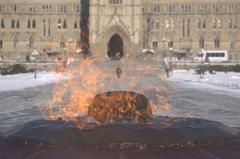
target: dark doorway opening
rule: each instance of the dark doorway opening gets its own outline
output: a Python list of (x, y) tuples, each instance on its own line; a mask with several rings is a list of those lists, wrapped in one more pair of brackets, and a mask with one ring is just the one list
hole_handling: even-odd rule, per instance
[(108, 51), (107, 53), (110, 59), (116, 60), (120, 60), (124, 55), (123, 50), (123, 46), (124, 44), (122, 38), (117, 34), (116, 34), (112, 36), (108, 44)]

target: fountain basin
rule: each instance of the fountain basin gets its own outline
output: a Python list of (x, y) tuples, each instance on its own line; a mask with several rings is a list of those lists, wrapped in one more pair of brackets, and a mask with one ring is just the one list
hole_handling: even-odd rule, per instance
[(211, 143), (234, 140), (237, 139), (237, 132), (233, 129), (229, 128), (221, 123), (217, 122), (199, 119), (180, 118), (168, 117), (155, 117), (150, 124), (142, 123), (119, 123), (119, 122), (102, 125), (98, 125), (91, 123), (81, 123), (85, 128), (83, 127), (79, 129), (79, 123), (60, 121), (52, 121), (40, 120), (31, 122), (26, 124), (7, 137), (7, 140), (12, 141), (25, 142), (42, 143), (58, 145), (63, 145), (88, 146), (92, 147), (97, 146), (107, 147), (111, 149), (111, 145), (119, 146), (125, 143), (136, 144), (143, 144), (147, 146), (158, 145), (163, 145), (165, 148), (173, 145), (180, 145), (184, 146), (191, 145), (207, 144)]

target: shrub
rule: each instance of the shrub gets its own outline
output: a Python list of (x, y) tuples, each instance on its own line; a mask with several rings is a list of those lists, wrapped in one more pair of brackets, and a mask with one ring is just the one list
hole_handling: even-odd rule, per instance
[(198, 74), (202, 73), (203, 74), (207, 71), (212, 74), (215, 72), (240, 72), (240, 65), (233, 65), (229, 66), (223, 65), (206, 65), (202, 66), (198, 66), (195, 71), (196, 71), (197, 75)]
[(3, 68), (1, 74), (4, 75), (10, 75), (22, 73), (34, 72), (34, 69), (29, 69), (29, 70), (27, 69), (23, 66), (19, 64), (14, 64), (16, 65), (12, 65), (4, 69)]

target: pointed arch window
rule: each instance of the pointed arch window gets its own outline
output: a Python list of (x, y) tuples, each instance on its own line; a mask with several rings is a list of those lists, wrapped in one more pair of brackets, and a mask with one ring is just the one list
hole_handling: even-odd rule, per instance
[(47, 20), (43, 19), (43, 37), (46, 37), (46, 21)]
[(63, 35), (60, 40), (60, 46), (61, 48), (65, 48), (66, 47), (65, 43), (65, 39)]
[(16, 22), (16, 28), (19, 29), (20, 27), (20, 23), (19, 18)]
[(231, 29), (236, 29), (237, 28), (237, 24), (236, 19), (229, 18), (228, 21), (228, 28)]
[(28, 21), (27, 26), (29, 30), (31, 27), (31, 20), (29, 18)]
[(155, 33), (152, 40), (152, 48), (156, 49), (157, 47), (158, 49), (158, 41), (155, 35)]
[(59, 18), (57, 22), (58, 29), (61, 29), (62, 25), (62, 22), (60, 18)]
[(151, 26), (150, 24), (152, 30), (153, 28), (154, 30), (154, 22), (155, 24), (154, 18), (151, 22)]
[(17, 48), (18, 40), (17, 36), (16, 35), (13, 39), (13, 47), (16, 48)]
[(216, 29), (217, 28), (217, 24), (216, 19), (213, 19), (213, 28)]
[(238, 26), (237, 21), (238, 20), (234, 19), (233, 24), (233, 28), (236, 29), (237, 29)]
[(74, 24), (74, 29), (77, 29), (78, 27), (78, 23), (75, 19)]
[(216, 29), (220, 29), (222, 27), (222, 23), (220, 19), (219, 18), (215, 18), (213, 21), (213, 28)]
[(165, 28), (168, 29), (170, 28), (170, 20), (169, 19), (165, 19)]
[(152, 46), (153, 44), (153, 48), (158, 48), (158, 42), (157, 41), (153, 41)]
[(35, 29), (36, 27), (36, 20), (34, 18), (32, 21), (32, 28)]
[(1, 21), (0, 28), (4, 29), (5, 27), (5, 23), (3, 18)]
[(171, 39), (169, 42), (168, 40), (168, 48), (173, 48), (174, 47), (174, 43)]
[(51, 37), (51, 19), (49, 17), (48, 22), (48, 37)]
[(3, 48), (3, 42), (4, 41), (0, 40), (0, 48)]
[(205, 29), (206, 29), (207, 23), (206, 19), (203, 19), (202, 24), (202, 28)]
[[(205, 17), (204, 19), (200, 18), (199, 18), (197, 22), (197, 25), (198, 29), (206, 29), (206, 24), (207, 26), (206, 22), (207, 24)], [(214, 22), (213, 21), (213, 23), (214, 23)]]
[(175, 27), (175, 23), (173, 19), (165, 19), (165, 27), (166, 29), (170, 29)]
[(231, 37), (230, 40), (230, 49), (235, 49), (236, 48), (236, 44), (234, 39)]
[(67, 23), (66, 19), (64, 19), (63, 24), (63, 29), (67, 29)]
[(221, 4), (217, 3), (213, 4), (213, 9), (214, 13), (218, 13), (222, 12), (222, 8), (223, 8)]
[(199, 18), (197, 22), (198, 29), (201, 29), (202, 25), (201, 19)]
[(182, 22), (182, 37), (185, 37), (185, 19), (183, 17)]
[(13, 18), (11, 21), (11, 28), (14, 29), (15, 27), (15, 20)]
[(34, 41), (32, 36), (30, 36), (29, 41), (29, 47), (32, 48), (34, 47)]
[(220, 19), (218, 17), (217, 22), (217, 27), (220, 28), (222, 27), (222, 24)]
[(205, 46), (205, 40), (203, 36), (201, 36), (199, 40), (199, 48), (203, 49)]
[(175, 23), (173, 19), (171, 19), (170, 22), (170, 28), (174, 28), (175, 27)]
[(230, 17), (228, 21), (229, 25), (229, 29), (232, 29), (233, 27), (233, 21)]
[(80, 8), (81, 8), (79, 4), (74, 4), (73, 7), (73, 11), (76, 13), (80, 12)]
[(160, 24), (159, 20), (156, 20), (156, 28), (159, 29), (160, 28)]
[(215, 48), (220, 48), (220, 40), (218, 36), (215, 38), (214, 45), (215, 43)]
[(190, 18), (188, 18), (187, 27), (187, 37), (190, 37), (191, 31), (190, 32), (191, 27), (191, 23)]

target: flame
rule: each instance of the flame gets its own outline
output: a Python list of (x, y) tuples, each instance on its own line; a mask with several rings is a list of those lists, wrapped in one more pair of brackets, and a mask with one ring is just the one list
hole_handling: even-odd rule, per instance
[[(102, 102), (97, 103), (98, 107), (94, 108), (92, 112), (100, 121), (104, 119), (110, 120), (119, 115), (118, 113), (123, 114), (131, 113), (137, 120), (144, 113), (150, 114), (151, 111), (154, 115), (158, 115), (171, 108), (171, 105), (167, 98), (170, 93), (170, 88), (166, 88), (161, 82), (164, 78), (162, 74), (151, 65), (145, 66), (132, 60), (124, 60), (116, 65), (117, 68), (119, 65), (126, 66), (120, 69), (124, 72), (119, 78), (116, 78), (115, 69), (110, 67), (106, 70), (100, 67), (99, 63), (104, 64), (105, 60), (86, 58), (88, 59), (82, 59), (80, 58), (73, 63), (69, 68), (63, 67), (57, 68), (65, 73), (63, 73), (67, 78), (67, 80), (57, 83), (53, 91), (52, 97), (48, 104), (41, 108), (46, 118), (52, 120), (56, 120), (61, 119), (67, 121), (78, 121), (81, 117), (85, 117), (89, 115), (89, 109), (92, 104), (92, 101), (97, 94), (110, 91), (111, 89), (115, 89), (123, 91), (133, 91), (145, 95), (149, 101), (149, 106), (145, 111), (145, 112), (137, 110), (132, 101), (136, 100), (136, 97), (129, 93), (124, 95), (125, 100), (120, 101), (123, 98), (118, 95), (106, 96), (102, 96)], [(149, 77), (155, 77), (155, 82), (151, 82), (140, 85), (138, 81), (141, 81), (143, 77)], [(73, 55), (74, 49), (69, 49), (71, 53), (68, 54), (70, 59)], [(91, 120), (88, 117), (87, 120)]]
[[(85, 115), (88, 111), (88, 107), (91, 103), (91, 99), (95, 96), (97, 91), (101, 90), (105, 86), (98, 81), (105, 76), (104, 73), (98, 71), (92, 64), (90, 60), (84, 60), (79, 66), (73, 66), (77, 68), (72, 69), (68, 69), (65, 73), (68, 80), (56, 85), (55, 89), (53, 91), (53, 95), (51, 100), (48, 105), (48, 114), (50, 119), (55, 120), (60, 118), (64, 120), (73, 120), (81, 116)], [(86, 68), (84, 69), (76, 69), (78, 68)]]

